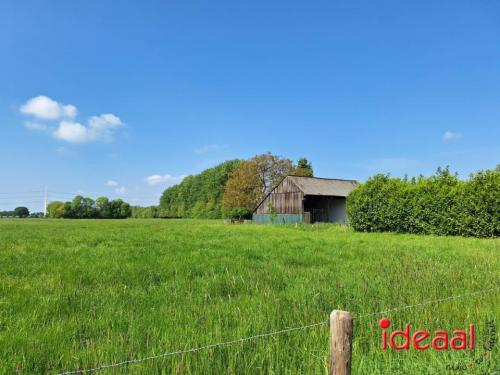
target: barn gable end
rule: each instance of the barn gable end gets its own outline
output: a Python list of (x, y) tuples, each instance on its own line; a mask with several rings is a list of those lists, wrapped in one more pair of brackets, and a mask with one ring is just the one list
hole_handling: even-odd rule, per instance
[(346, 223), (347, 219), (345, 211), (345, 203), (347, 195), (356, 187), (357, 182), (352, 180), (345, 180), (292, 176), (286, 176), (261, 202), (255, 209), (253, 215), (254, 222), (259, 223), (266, 223), (270, 222), (283, 223), (313, 222), (317, 221), (336, 222)]
[(263, 200), (255, 209), (255, 213), (260, 214), (270, 214), (269, 209), (270, 204), (276, 213), (285, 214), (303, 214), (302, 206), (302, 202), (304, 195), (297, 185), (290, 179), (290, 176), (286, 176)]

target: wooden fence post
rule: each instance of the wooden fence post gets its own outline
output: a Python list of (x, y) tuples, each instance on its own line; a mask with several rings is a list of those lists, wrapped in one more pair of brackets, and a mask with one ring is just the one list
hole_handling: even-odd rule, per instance
[(330, 366), (329, 375), (351, 375), (352, 338), (353, 332), (353, 319), (349, 312), (333, 310), (330, 316)]

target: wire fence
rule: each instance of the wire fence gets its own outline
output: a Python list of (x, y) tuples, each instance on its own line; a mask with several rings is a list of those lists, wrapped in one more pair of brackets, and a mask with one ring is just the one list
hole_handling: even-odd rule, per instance
[[(210, 349), (238, 344), (258, 339), (284, 334), (292, 332), (305, 330), (329, 324), (329, 320), (319, 322), (298, 327), (287, 328), (280, 330), (232, 340), (223, 342), (216, 343), (180, 350), (134, 359), (130, 359), (115, 363), (102, 365), (92, 368), (67, 371), (57, 374), (60, 375), (67, 375), (91, 373), (122, 366), (136, 364), (152, 360), (178, 355), (192, 353)], [(415, 308), (436, 304), (467, 297), (489, 294), (500, 291), (500, 287), (470, 292), (459, 295), (451, 296), (439, 299), (426, 301), (415, 304), (396, 307), (385, 310), (354, 316), (354, 320), (358, 320), (369, 317)]]

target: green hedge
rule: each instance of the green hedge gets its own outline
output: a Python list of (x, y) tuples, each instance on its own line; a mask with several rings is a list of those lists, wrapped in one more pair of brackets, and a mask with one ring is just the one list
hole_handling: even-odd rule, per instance
[(347, 211), (350, 224), (355, 230), (371, 232), (392, 231), (392, 232), (485, 237), (498, 237), (500, 233), (500, 169), (481, 171), (470, 176), (468, 180), (461, 181), (447, 169), (438, 169), (436, 174), (428, 178), (422, 176), (410, 179), (391, 178), (387, 175), (378, 174), (356, 188), (347, 198)]

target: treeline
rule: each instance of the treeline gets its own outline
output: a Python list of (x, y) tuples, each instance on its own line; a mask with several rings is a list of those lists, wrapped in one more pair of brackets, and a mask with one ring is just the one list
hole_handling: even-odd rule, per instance
[(495, 170), (479, 171), (463, 181), (446, 169), (439, 168), (436, 174), (428, 178), (421, 176), (414, 178), (391, 178), (386, 175), (378, 174), (356, 188), (347, 198), (347, 211), (350, 224), (355, 230), (373, 232), (389, 231), (404, 233), (416, 233), (442, 235), (454, 235), (484, 237), (498, 237), (500, 233), (500, 167)]
[(222, 217), (222, 198), (225, 184), (233, 172), (240, 164), (241, 160), (229, 160), (206, 170), (199, 174), (186, 177), (180, 184), (171, 187), (165, 190), (160, 198), (159, 215), (163, 217), (204, 218), (213, 219)]
[[(291, 160), (269, 153), (257, 155), (247, 160), (230, 160), (209, 169), (197, 175), (187, 177), (179, 184), (165, 190), (160, 200), (160, 205), (156, 213), (157, 217), (207, 218), (212, 219), (226, 217), (239, 218), (250, 217), (253, 210), (260, 200), (285, 176), (291, 174), (302, 176), (313, 176), (313, 170), (311, 165), (304, 157), (299, 160), (296, 167)], [(147, 214), (155, 214), (154, 210), (137, 210), (137, 217), (155, 217)]]
[(100, 218), (104, 219), (113, 218), (126, 218), (131, 216), (132, 211), (129, 204), (120, 199), (110, 200), (106, 197), (98, 197), (95, 201), (91, 198), (85, 197), (79, 195), (74, 197), (71, 202), (53, 201), (48, 204), (47, 209), (47, 215), (51, 218), (70, 218), (74, 219), (85, 218)]
[(131, 217), (134, 218), (157, 218), (161, 217), (160, 214), (160, 210), (158, 206), (148, 206), (144, 207), (140, 206), (132, 206), (131, 209)]
[(23, 206), (20, 206), (11, 211), (6, 210), (4, 211), (0, 211), (0, 218), (40, 218), (44, 217), (44, 216), (43, 212), (36, 212), (30, 213), (28, 208)]

